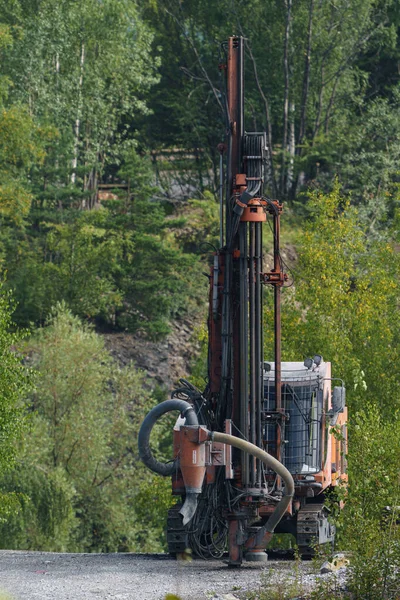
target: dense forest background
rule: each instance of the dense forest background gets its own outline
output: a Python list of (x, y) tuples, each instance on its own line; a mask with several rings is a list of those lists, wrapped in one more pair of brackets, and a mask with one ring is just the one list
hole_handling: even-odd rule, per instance
[[(299, 360), (320, 351), (347, 384), (350, 414), (349, 489), (346, 507), (338, 522), (342, 546), (357, 552), (352, 588), (357, 598), (395, 598), (396, 577), (389, 576), (400, 562), (398, 533), (394, 521), (382, 529), (382, 507), (400, 505), (399, 275), (400, 121), (400, 6), (396, 0), (144, 0), (0, 0), (0, 268), (2, 275), (0, 303), (0, 438), (0, 545), (9, 548), (80, 551), (163, 550), (162, 530), (169, 497), (168, 483), (150, 475), (137, 462), (136, 433), (147, 408), (165, 398), (166, 390), (149, 387), (133, 364), (122, 368), (105, 348), (102, 333), (131, 332), (144, 339), (163, 340), (175, 319), (192, 319), (193, 341), (202, 344), (203, 352), (192, 360), (196, 384), (203, 385), (206, 343), (205, 320), (207, 253), (203, 242), (218, 243), (219, 146), (227, 138), (224, 116), (224, 40), (234, 33), (246, 37), (246, 130), (267, 132), (267, 193), (285, 202), (284, 239), (300, 256), (291, 266), (295, 284), (284, 291), (283, 332), (284, 358)], [(168, 452), (167, 427), (157, 433), (159, 452)], [(265, 325), (271, 327), (271, 301), (266, 293)], [(270, 336), (266, 336), (266, 353), (271, 351)]]

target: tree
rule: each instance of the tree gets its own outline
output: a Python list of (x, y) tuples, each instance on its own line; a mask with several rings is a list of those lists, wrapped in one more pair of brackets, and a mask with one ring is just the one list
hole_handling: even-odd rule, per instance
[[(389, 20), (393, 13), (391, 0), (379, 2), (360, 0), (343, 0), (327, 3), (306, 0), (299, 2), (258, 2), (220, 2), (211, 7), (209, 1), (180, 3), (174, 0), (161, 0), (156, 4), (152, 3), (145, 16), (155, 28), (157, 42), (163, 46), (167, 64), (150, 104), (156, 114), (168, 114), (168, 125), (160, 130), (155, 122), (151, 132), (146, 128), (146, 137), (151, 139), (153, 144), (168, 144), (170, 139), (178, 139), (185, 148), (202, 147), (204, 159), (216, 168), (218, 157), (215, 149), (224, 134), (220, 123), (225, 114), (220, 96), (224, 89), (223, 78), (216, 68), (218, 44), (234, 32), (246, 37), (246, 105), (247, 129), (267, 131), (269, 192), (282, 198), (294, 198), (303, 185), (323, 171), (331, 173), (336, 167), (326, 160), (326, 147), (338, 149), (337, 136), (347, 132), (360, 103), (364, 98), (368, 75), (360, 58), (378, 47), (382, 52), (396, 44), (396, 31)], [(221, 48), (220, 63), (225, 61)]]
[(339, 177), (345, 191), (350, 194), (353, 203), (358, 205), (360, 214), (368, 228), (368, 236), (373, 237), (385, 236), (388, 225), (393, 227), (399, 190), (398, 178), (400, 117), (399, 109), (400, 89), (398, 85), (392, 88), (390, 98), (378, 98), (365, 105), (360, 107), (360, 116), (355, 118), (355, 127), (342, 143), (341, 148), (341, 156), (334, 156), (333, 159), (336, 163)]
[[(0, 192), (0, 220), (2, 224), (10, 222), (14, 225), (21, 225), (29, 213), (32, 197), (29, 182), (29, 172), (34, 164), (39, 164), (43, 161), (44, 155), (40, 137), (40, 131), (24, 107), (15, 105), (7, 106), (7, 100), (12, 84), (11, 79), (3, 73), (0, 76), (0, 175), (1, 179)], [(0, 23), (0, 55), (2, 60), (13, 45), (13, 37), (11, 28), (7, 24)]]
[(137, 436), (139, 425), (146, 410), (152, 403), (149, 393), (142, 388), (142, 375), (131, 366), (120, 370), (105, 350), (102, 338), (61, 305), (53, 313), (46, 326), (31, 339), (28, 346), (32, 364), (39, 374), (35, 391), (27, 405), (31, 416), (31, 430), (25, 441), (15, 470), (1, 480), (1, 489), (22, 495), (19, 514), (10, 518), (2, 528), (1, 543), (3, 547), (65, 551), (106, 551), (151, 549), (158, 550), (162, 548), (158, 529), (146, 540), (138, 515), (144, 512), (143, 496), (153, 494), (153, 503), (165, 512), (168, 501), (164, 482), (157, 482), (138, 461)]
[[(110, 328), (139, 330), (154, 338), (168, 334), (170, 319), (198, 308), (206, 283), (205, 278), (197, 279), (203, 265), (200, 257), (187, 249), (184, 235), (180, 237), (183, 223), (176, 229), (177, 220), (167, 220), (165, 208), (145, 197), (138, 196), (127, 204), (126, 199), (112, 201), (95, 211), (72, 211), (61, 220), (56, 218), (58, 213), (46, 222), (41, 222), (39, 235), (35, 227), (21, 231), (13, 229), (4, 232), (0, 238), (3, 242), (3, 264), (7, 265), (9, 285), (14, 291), (17, 302), (16, 317), (20, 324), (26, 325), (30, 323), (43, 324), (52, 307), (63, 300), (75, 314)], [(214, 199), (209, 199), (210, 206), (215, 206)]]
[(148, 91), (157, 79), (158, 57), (150, 57), (152, 35), (140, 17), (140, 11), (134, 1), (110, 0), (100, 3), (95, 0), (58, 2), (47, 0), (37, 5), (19, 0), (14, 11), (5, 9), (4, 14), (12, 26), (23, 32), (14, 41), (13, 48), (6, 53), (3, 68), (5, 74), (14, 81), (9, 100), (28, 107), (30, 116), (40, 125), (56, 127), (60, 135), (48, 150), (45, 164), (35, 172), (35, 196), (38, 203), (42, 193), (47, 204), (56, 202), (57, 188), (69, 187), (72, 198), (75, 185), (82, 192), (79, 201), (92, 208), (96, 198), (97, 183), (107, 164), (119, 164), (122, 151), (132, 143), (132, 135), (125, 123), (126, 116), (147, 111), (145, 99)]
[(349, 454), (349, 492), (340, 526), (343, 547), (354, 552), (349, 580), (349, 588), (355, 599), (381, 600), (382, 599), (393, 600), (398, 597), (399, 589), (398, 570), (400, 566), (400, 532), (397, 524), (400, 489), (398, 458), (400, 454), (400, 412), (394, 408), (390, 420), (384, 418), (378, 407), (372, 406), (367, 402), (364, 408), (354, 415), (351, 422)]
[[(312, 193), (310, 197), (310, 215), (304, 226), (299, 253), (299, 263), (294, 274), (294, 286), (284, 290), (282, 312), (283, 360), (299, 360), (319, 354), (332, 363), (332, 377), (343, 377), (346, 388), (346, 400), (349, 410), (348, 470), (349, 480), (345, 507), (338, 522), (340, 542), (345, 549), (355, 551), (349, 586), (356, 598), (395, 598), (398, 590), (395, 573), (400, 560), (399, 532), (395, 525), (395, 512), (384, 522), (385, 506), (397, 507), (400, 496), (400, 484), (398, 467), (400, 418), (399, 321), (397, 317), (400, 279), (400, 257), (398, 251), (398, 224), (379, 240), (367, 238), (357, 211), (342, 195), (337, 183), (331, 194)], [(266, 307), (266, 329), (273, 331), (271, 297)], [(273, 356), (272, 336), (266, 336), (266, 356)]]
[[(12, 320), (13, 301), (11, 295), (4, 290), (4, 286), (1, 282), (0, 287), (0, 437), (1, 441), (0, 450), (0, 468), (2, 473), (8, 473), (14, 465), (17, 455), (17, 445), (21, 438), (25, 425), (22, 402), (30, 387), (30, 376), (29, 371), (21, 362), (22, 357), (16, 350), (21, 340), (21, 336), (10, 331), (13, 325)], [(0, 522), (18, 509), (18, 498), (14, 492), (9, 493), (2, 491), (0, 495)]]
[[(284, 290), (284, 303), (282, 327), (283, 339), (282, 345), (285, 360), (298, 360), (319, 353), (332, 362), (334, 376), (342, 377), (347, 382), (349, 407), (355, 412), (362, 408), (367, 400), (377, 407), (387, 420), (399, 406), (398, 340), (400, 332), (396, 315), (399, 290), (400, 257), (396, 249), (396, 228), (387, 232), (386, 239), (370, 242), (364, 231), (356, 209), (340, 193), (338, 183), (330, 194), (314, 193), (310, 195), (310, 215), (304, 226), (299, 249), (299, 262), (294, 275), (295, 286)], [(272, 306), (269, 302), (267, 313), (267, 328), (272, 329)], [(267, 351), (271, 357), (273, 352), (270, 344)]]

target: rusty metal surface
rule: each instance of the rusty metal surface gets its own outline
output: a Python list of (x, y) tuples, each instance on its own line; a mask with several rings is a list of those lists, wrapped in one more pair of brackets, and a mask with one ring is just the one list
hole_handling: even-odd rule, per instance
[[(285, 437), (284, 433), (285, 423), (285, 415), (282, 400), (282, 374), (281, 365), (282, 361), (281, 352), (281, 289), (287, 277), (282, 268), (282, 264), (280, 252), (280, 217), (282, 210), (282, 205), (277, 201), (272, 201), (269, 205), (267, 210), (273, 216), (273, 242), (274, 264), (273, 268), (271, 272), (262, 274), (262, 279), (263, 283), (271, 284), (274, 288), (274, 343), (275, 365), (275, 405), (276, 413), (281, 416), (276, 422), (276, 457), (279, 461), (283, 461), (283, 454), (282, 447)], [(282, 483), (279, 476), (276, 481), (278, 491), (282, 487)]]

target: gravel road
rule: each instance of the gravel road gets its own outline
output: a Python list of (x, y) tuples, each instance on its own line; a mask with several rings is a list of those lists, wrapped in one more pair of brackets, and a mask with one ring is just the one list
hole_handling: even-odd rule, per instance
[[(189, 562), (176, 561), (167, 555), (115, 554), (71, 554), (13, 551), (0, 551), (0, 598), (2, 600), (1, 592), (8, 594), (6, 600), (54, 600), (94, 600), (98, 599), (133, 600), (163, 600), (168, 593), (177, 595), (183, 600), (220, 599), (226, 594), (239, 594), (239, 590), (244, 590), (258, 587), (263, 578), (273, 579), (278, 582), (293, 574), (296, 568), (295, 563), (288, 561), (270, 561), (261, 566), (246, 564), (239, 569), (229, 569), (223, 562), (194, 560)], [(302, 563), (300, 569), (305, 575), (310, 569), (310, 563)]]

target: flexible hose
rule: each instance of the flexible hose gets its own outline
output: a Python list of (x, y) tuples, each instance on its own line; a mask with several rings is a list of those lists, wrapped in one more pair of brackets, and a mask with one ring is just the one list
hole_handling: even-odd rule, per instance
[[(254, 544), (260, 543), (267, 532), (272, 533), (284, 515), (294, 494), (294, 482), (290, 473), (283, 464), (262, 449), (247, 441), (231, 435), (219, 432), (209, 432), (209, 439), (235, 447), (259, 459), (269, 468), (275, 471), (282, 479), (285, 484), (285, 494), (269, 518), (267, 524), (259, 530), (255, 537)], [(139, 456), (148, 468), (157, 473), (164, 476), (171, 476), (178, 467), (178, 458), (170, 463), (163, 463), (154, 458), (150, 448), (150, 434), (156, 422), (163, 414), (176, 410), (180, 411), (182, 416), (186, 418), (186, 425), (193, 426), (198, 426), (198, 419), (192, 406), (186, 400), (172, 399), (163, 402), (152, 409), (145, 418), (140, 429), (138, 438)], [(192, 511), (189, 520), (193, 516)]]
[(168, 463), (163, 463), (155, 459), (151, 451), (150, 444), (150, 438), (151, 432), (157, 420), (164, 414), (175, 410), (180, 411), (182, 417), (186, 418), (186, 425), (199, 426), (196, 414), (191, 404), (183, 400), (176, 399), (172, 399), (163, 402), (156, 406), (148, 413), (143, 422), (139, 431), (138, 442), (139, 455), (141, 459), (148, 468), (154, 472), (163, 476), (170, 476), (178, 469), (178, 459)]
[(294, 494), (294, 482), (292, 476), (285, 466), (272, 456), (260, 448), (251, 443), (232, 435), (218, 432), (210, 432), (210, 439), (219, 442), (233, 446), (259, 459), (268, 467), (275, 471), (282, 479), (285, 484), (285, 494), (276, 507), (274, 511), (269, 518), (267, 524), (258, 531), (255, 542), (259, 543), (267, 532), (272, 533), (284, 515)]

